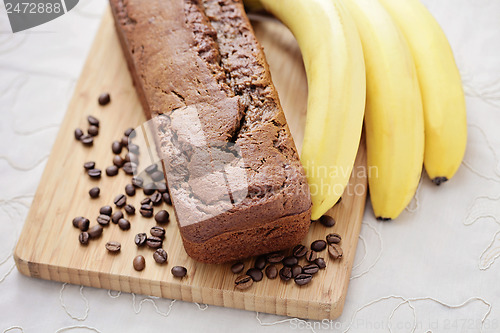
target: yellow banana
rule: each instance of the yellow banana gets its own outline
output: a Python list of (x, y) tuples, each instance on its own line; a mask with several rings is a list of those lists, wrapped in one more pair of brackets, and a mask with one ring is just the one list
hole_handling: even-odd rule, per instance
[(341, 0), (259, 0), (264, 8), (284, 23), (292, 32), (297, 40), (301, 50), (308, 80), (308, 101), (306, 125), (301, 158), (311, 190), (312, 203), (312, 219), (318, 219), (336, 203), (342, 194), (349, 180), (359, 145), (362, 128), (366, 92), (365, 69), (360, 39), (354, 22)]
[(434, 183), (438, 185), (452, 177), (460, 166), (465, 152), (467, 137), (466, 110), (464, 95), (459, 72), (455, 63), (452, 51), (445, 35), (437, 22), (430, 13), (419, 0), (380, 0), (399, 26), (408, 41), (416, 66), (423, 102), (425, 126), (425, 152), (424, 163), (427, 173)]
[(424, 154), (424, 125), (422, 103), (415, 66), (409, 47), (402, 33), (389, 14), (377, 0), (346, 0), (345, 2), (355, 20), (361, 38), (365, 60), (367, 81), (367, 96), (365, 118), (369, 185), (371, 202), (376, 217), (383, 220), (394, 219), (402, 212), (414, 195), (421, 176)]

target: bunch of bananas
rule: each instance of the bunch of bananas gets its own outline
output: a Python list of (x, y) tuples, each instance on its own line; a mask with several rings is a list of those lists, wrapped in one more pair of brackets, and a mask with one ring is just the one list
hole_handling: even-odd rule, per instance
[(449, 43), (439, 25), (419, 0), (244, 0), (247, 6), (266, 10), (283, 22), (296, 37), (302, 53), (308, 81), (308, 111), (301, 160), (306, 171), (313, 201), (312, 219), (317, 219), (331, 208), (339, 199), (348, 183), (358, 149), (364, 119), (367, 149), (369, 190), (375, 216), (382, 220), (394, 219), (404, 210), (416, 192), (424, 164), (427, 173), (433, 182), (438, 185), (452, 177), (461, 163), (465, 151), (467, 131), (465, 101), (460, 78)]

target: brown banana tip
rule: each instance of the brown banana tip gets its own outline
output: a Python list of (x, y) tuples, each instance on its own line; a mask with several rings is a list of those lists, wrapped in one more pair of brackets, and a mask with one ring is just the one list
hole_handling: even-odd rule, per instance
[(448, 181), (448, 178), (446, 177), (437, 177), (433, 179), (432, 178), (432, 182), (438, 186), (447, 181)]
[(392, 220), (391, 218), (381, 217), (377, 217), (376, 219), (380, 221), (384, 221), (383, 222)]

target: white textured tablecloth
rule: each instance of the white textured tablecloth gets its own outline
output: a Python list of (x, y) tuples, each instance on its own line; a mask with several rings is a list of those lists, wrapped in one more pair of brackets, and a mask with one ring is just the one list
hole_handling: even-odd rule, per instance
[[(426, 4), (442, 26), (449, 39), (462, 75), (467, 97), (469, 129), (469, 139), (465, 161), (454, 179), (440, 188), (434, 187), (425, 176), (411, 208), (393, 223), (381, 223), (374, 220), (371, 207), (367, 207), (352, 277), (343, 314), (337, 321), (327, 322), (305, 321), (272, 315), (183, 302), (115, 292), (33, 279), (21, 275), (14, 267), (12, 251), (23, 224), (60, 124), (107, 2), (103, 0), (81, 0), (75, 9), (58, 19), (28, 31), (11, 34), (4, 7), (0, 4), (0, 332), (46, 332), (65, 331), (64, 327), (87, 326), (99, 332), (203, 331), (210, 332), (271, 332), (286, 331), (387, 332), (392, 327), (392, 332), (428, 332), (500, 332), (500, 259), (500, 249), (500, 0), (424, 0)], [(76, 328), (77, 332), (88, 332), (89, 328)]]

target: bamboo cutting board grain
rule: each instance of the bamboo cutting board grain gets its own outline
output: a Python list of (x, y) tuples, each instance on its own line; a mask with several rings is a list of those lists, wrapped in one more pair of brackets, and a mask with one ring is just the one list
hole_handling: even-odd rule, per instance
[[(82, 166), (84, 162), (93, 160), (102, 171), (112, 163), (111, 141), (121, 139), (124, 129), (142, 124), (145, 120), (115, 32), (109, 9), (104, 16), (48, 161), (15, 252), (15, 259), (19, 271), (27, 276), (103, 288), (183, 300), (312, 319), (333, 319), (341, 314), (348, 285), (366, 200), (366, 176), (362, 171), (366, 163), (365, 147), (361, 145), (348, 192), (344, 194), (342, 201), (329, 212), (338, 221), (334, 228), (327, 228), (318, 223), (313, 223), (307, 238), (303, 243), (308, 246), (314, 239), (323, 239), (330, 231), (342, 234), (343, 260), (331, 261), (326, 250), (320, 254), (327, 261), (327, 268), (316, 274), (310, 284), (300, 287), (292, 281), (285, 283), (279, 279), (271, 280), (265, 278), (246, 291), (234, 290), (235, 275), (230, 271), (231, 264), (213, 265), (197, 263), (186, 256), (174, 217), (166, 229), (165, 249), (169, 255), (168, 264), (159, 265), (154, 262), (151, 250), (134, 245), (134, 234), (148, 231), (155, 223), (154, 219), (147, 219), (138, 214), (130, 218), (132, 226), (130, 230), (122, 231), (114, 223), (106, 227), (102, 236), (85, 247), (78, 243), (79, 231), (73, 227), (71, 221), (76, 216), (86, 216), (94, 225), (100, 206), (112, 204), (114, 196), (122, 192), (131, 179), (121, 171), (117, 177), (107, 177), (104, 173), (100, 180), (90, 180)], [(263, 44), (290, 128), (299, 147), (302, 140), (306, 109), (307, 84), (299, 50), (293, 37), (280, 23), (267, 19), (253, 22), (259, 40)], [(74, 139), (73, 132), (76, 127), (87, 128), (87, 115), (93, 115), (101, 120), (100, 131), (92, 148), (85, 147)], [(108, 254), (103, 244), (112, 240), (122, 242), (122, 251), (116, 255)], [(146, 259), (146, 269), (141, 272), (134, 271), (131, 260), (141, 253)], [(188, 275), (182, 279), (173, 278), (170, 271), (175, 264), (187, 267)], [(112, 103), (102, 108), (97, 103), (97, 96), (103, 92), (111, 92)], [(144, 196), (141, 190), (127, 200), (137, 208)], [(101, 196), (91, 200), (87, 191), (95, 186), (101, 187)], [(245, 260), (245, 269), (250, 268), (254, 261)], [(173, 215), (172, 209), (163, 204), (165, 208)]]

